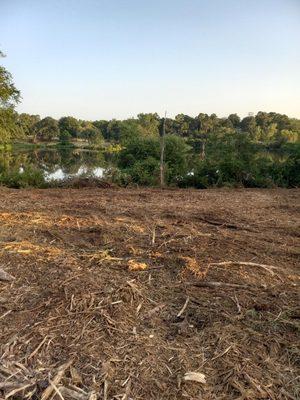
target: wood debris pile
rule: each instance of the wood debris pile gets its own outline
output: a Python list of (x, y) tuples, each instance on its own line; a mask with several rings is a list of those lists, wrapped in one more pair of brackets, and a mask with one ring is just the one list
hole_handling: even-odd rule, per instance
[(13, 190), (2, 188), (0, 194), (0, 399), (85, 400), (156, 400), (187, 399), (222, 400), (261, 399), (284, 400), (300, 398), (299, 305), (299, 190), (197, 190), (85, 189)]

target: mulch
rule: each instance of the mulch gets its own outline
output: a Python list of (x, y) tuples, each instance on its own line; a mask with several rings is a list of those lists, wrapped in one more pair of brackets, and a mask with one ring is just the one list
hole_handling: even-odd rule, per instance
[(125, 189), (110, 187), (15, 190), (0, 188), (0, 277), (0, 399), (48, 399), (103, 400), (234, 399), (263, 399), (281, 400), (300, 399), (300, 325), (299, 318), (300, 190), (271, 189), (193, 190)]

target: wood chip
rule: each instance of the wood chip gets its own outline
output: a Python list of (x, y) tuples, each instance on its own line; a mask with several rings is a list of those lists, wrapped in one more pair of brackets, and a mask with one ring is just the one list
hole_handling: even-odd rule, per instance
[(50, 398), (51, 397), (54, 390), (54, 386), (57, 386), (58, 384), (61, 380), (64, 375), (66, 370), (70, 367), (73, 361), (74, 360), (71, 360), (66, 363), (60, 366), (57, 373), (51, 382), (51, 384), (46, 388), (42, 394), (41, 399), (42, 400), (46, 400)]
[(5, 271), (1, 268), (0, 269), (0, 280), (3, 281), (8, 281), (8, 282), (13, 280), (14, 278), (14, 277)]
[(203, 373), (195, 372), (187, 372), (184, 376), (184, 380), (187, 381), (192, 381), (197, 382), (202, 384), (206, 384), (206, 378), (204, 374)]

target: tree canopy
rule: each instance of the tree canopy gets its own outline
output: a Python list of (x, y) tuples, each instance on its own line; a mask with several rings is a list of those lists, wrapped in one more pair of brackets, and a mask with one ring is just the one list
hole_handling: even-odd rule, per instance
[[(4, 66), (0, 65), (0, 142), (6, 142), (19, 135), (20, 133), (16, 124), (17, 115), (14, 111), (15, 106), (20, 100), (20, 92), (15, 86), (12, 79), (12, 75), (8, 72)], [(0, 58), (6, 57), (0, 50)]]

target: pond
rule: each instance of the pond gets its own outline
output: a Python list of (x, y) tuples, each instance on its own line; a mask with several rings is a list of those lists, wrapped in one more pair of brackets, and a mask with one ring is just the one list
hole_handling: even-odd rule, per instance
[(7, 172), (17, 171), (22, 174), (28, 169), (31, 168), (41, 170), (46, 181), (60, 181), (80, 176), (85, 176), (101, 178), (108, 167), (113, 164), (112, 155), (96, 150), (90, 150), (68, 147), (60, 147), (52, 148), (48, 147), (42, 148), (24, 148), (14, 147), (8, 150), (0, 150), (0, 173)]

